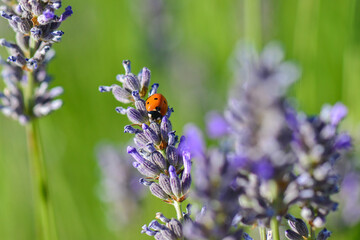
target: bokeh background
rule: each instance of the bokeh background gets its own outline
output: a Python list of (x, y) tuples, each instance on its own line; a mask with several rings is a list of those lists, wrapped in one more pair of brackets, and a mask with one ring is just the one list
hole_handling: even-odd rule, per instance
[[(50, 64), (49, 71), (55, 78), (52, 86), (61, 85), (66, 91), (62, 98), (66, 102), (60, 110), (41, 120), (41, 132), (58, 230), (61, 239), (72, 240), (151, 239), (139, 233), (141, 226), (151, 221), (158, 210), (169, 216), (176, 214), (171, 206), (167, 206), (150, 194), (135, 214), (131, 224), (118, 226), (119, 231), (110, 231), (106, 219), (106, 206), (98, 198), (100, 177), (95, 150), (100, 141), (123, 145), (129, 141), (130, 136), (123, 133), (123, 126), (129, 122), (125, 117), (117, 114), (113, 109), (120, 104), (109, 94), (101, 94), (98, 90), (98, 85), (110, 85), (114, 83), (116, 74), (124, 72), (120, 61), (131, 59), (133, 72), (138, 72), (144, 65), (152, 71), (152, 82), (160, 83), (160, 92), (164, 94), (175, 111), (172, 120), (177, 133), (181, 134), (184, 124), (192, 122), (204, 127), (204, 117), (209, 110), (221, 110), (226, 104), (227, 93), (234, 79), (233, 57), (239, 41), (251, 41), (260, 49), (267, 42), (275, 40), (282, 44), (286, 52), (286, 58), (296, 61), (302, 70), (302, 77), (294, 86), (290, 93), (300, 109), (311, 114), (318, 112), (322, 104), (342, 101), (348, 105), (350, 114), (343, 127), (357, 137), (360, 117), (360, 2), (356, 0), (221, 0), (184, 0), (178, 1), (156, 0), (71, 0), (63, 1), (63, 6), (72, 5), (75, 14), (61, 26), (65, 34), (61, 43), (54, 46), (58, 57)], [(30, 179), (24, 129), (17, 123), (0, 115), (0, 239), (10, 240), (35, 239)], [(349, 227), (339, 226), (338, 221), (328, 225), (334, 233), (332, 239), (360, 239), (360, 225)], [(14, 34), (5, 20), (0, 20), (0, 36), (13, 41)], [(5, 50), (0, 49), (2, 56), (7, 57)]]

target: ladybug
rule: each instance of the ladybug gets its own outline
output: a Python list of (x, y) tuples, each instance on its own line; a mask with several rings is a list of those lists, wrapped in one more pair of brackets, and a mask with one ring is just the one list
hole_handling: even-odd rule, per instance
[(158, 120), (166, 114), (168, 109), (168, 104), (166, 99), (162, 94), (156, 93), (152, 95), (146, 100), (146, 109), (148, 113), (150, 119), (154, 120)]

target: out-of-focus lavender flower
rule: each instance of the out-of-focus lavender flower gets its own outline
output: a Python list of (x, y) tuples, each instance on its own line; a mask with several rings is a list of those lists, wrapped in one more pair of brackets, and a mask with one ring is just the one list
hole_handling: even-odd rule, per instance
[(293, 179), (292, 167), (296, 160), (296, 156), (291, 150), (292, 131), (287, 124), (287, 103), (285, 94), (289, 86), (298, 78), (299, 74), (296, 67), (288, 62), (282, 62), (283, 53), (279, 45), (271, 44), (266, 47), (260, 56), (251, 48), (243, 48), (239, 51), (238, 60), (240, 62), (239, 75), (238, 87), (234, 90), (228, 104), (228, 108), (225, 112), (225, 118), (230, 127), (229, 135), (231, 146), (230, 146), (232, 158), (242, 160), (241, 168), (238, 169), (239, 173), (233, 185), (241, 192), (239, 199), (241, 208), (238, 215), (238, 220), (244, 224), (252, 224), (258, 221), (268, 226), (271, 217), (282, 216), (290, 204), (284, 201), (287, 187)]
[(287, 199), (289, 202), (300, 203), (302, 207), (302, 217), (311, 224), (311, 228), (320, 228), (325, 225), (326, 217), (330, 212), (337, 209), (338, 204), (331, 199), (332, 195), (339, 192), (339, 182), (340, 178), (334, 167), (335, 164), (345, 151), (349, 149), (351, 145), (351, 139), (347, 134), (343, 133), (339, 134), (337, 129), (340, 122), (345, 116), (347, 112), (346, 108), (342, 104), (338, 103), (333, 106), (325, 105), (322, 110), (319, 117), (305, 117), (302, 113), (297, 116), (297, 127), (293, 130), (296, 141), (291, 145), (298, 158), (296, 163), (294, 172), (297, 176), (296, 181), (290, 186), (291, 198)]
[(108, 145), (103, 145), (98, 147), (97, 152), (97, 157), (101, 173), (101, 182), (99, 196), (103, 201), (109, 205), (108, 214), (109, 225), (115, 229), (120, 226), (124, 226), (130, 223), (131, 220), (138, 210), (140, 202), (145, 197), (145, 188), (141, 186), (138, 182), (140, 175), (131, 165), (131, 157), (123, 151), (118, 151), (115, 147)]
[(217, 138), (222, 137), (229, 133), (229, 125), (222, 115), (219, 115), (221, 114), (214, 112), (212, 112), (208, 114), (207, 119), (208, 119), (207, 124), (207, 130), (209, 137), (213, 138)]
[[(197, 139), (186, 143), (188, 143), (189, 152), (200, 152), (203, 154), (197, 154), (195, 158), (195, 163), (194, 175), (196, 178), (194, 183), (195, 187), (193, 197), (197, 198), (203, 205), (202, 210), (196, 214), (195, 220), (186, 222), (184, 226), (184, 234), (187, 239), (241, 239), (243, 236), (243, 229), (234, 228), (234, 221), (240, 207), (238, 200), (239, 193), (232, 188), (232, 183), (237, 173), (235, 168), (229, 163), (229, 159), (226, 151), (217, 148), (208, 150), (205, 149), (205, 145), (200, 134), (200, 130), (192, 125), (185, 126), (185, 133), (186, 139)], [(244, 237), (246, 239), (252, 239)]]
[[(46, 69), (48, 62), (54, 57), (54, 52), (51, 48), (53, 43), (59, 42), (64, 33), (58, 30), (64, 17), (59, 17), (55, 15), (55, 11), (61, 5), (61, 1), (20, 0), (22, 1), (5, 1), (1, 8), (0, 15), (5, 18), (16, 33), (16, 43), (9, 42), (4, 39), (0, 39), (0, 45), (6, 48), (10, 55), (6, 61), (0, 60), (0, 64), (3, 65), (2, 76), (5, 83), (5, 89), (0, 94), (0, 108), (4, 114), (13, 118), (24, 124), (32, 119), (46, 115), (62, 106), (62, 101), (56, 98), (64, 92), (60, 86), (49, 90), (49, 84), (51, 79), (47, 74)], [(66, 17), (70, 16), (71, 7), (69, 6), (66, 11)]]
[[(184, 216), (180, 209), (181, 203), (187, 198), (191, 183), (191, 156), (184, 145), (184, 141), (183, 137), (178, 146), (178, 137), (173, 129), (169, 118), (174, 109), (168, 108), (166, 114), (159, 112), (153, 113), (151, 109), (148, 111), (147, 106), (149, 100), (145, 99), (150, 82), (150, 70), (144, 67), (138, 75), (134, 75), (131, 71), (130, 61), (127, 60), (122, 62), (125, 69), (125, 75), (118, 75), (117, 80), (122, 83), (122, 86), (115, 84), (111, 86), (99, 86), (100, 92), (111, 92), (118, 101), (124, 103), (133, 103), (134, 107), (123, 108), (117, 106), (116, 111), (121, 114), (127, 115), (132, 124), (124, 127), (124, 132), (134, 134), (134, 139), (135, 147), (129, 146), (126, 151), (134, 158), (133, 166), (144, 176), (139, 180), (141, 184), (149, 187), (150, 192), (156, 197), (161, 199), (165, 202), (174, 205), (177, 212), (178, 219), (182, 220)], [(155, 222), (151, 224), (158, 233), (155, 233), (146, 228), (142, 231), (156, 238), (162, 235), (168, 239), (178, 236)], [(153, 84), (149, 92), (148, 97), (157, 94), (158, 84)], [(153, 118), (155, 115), (160, 117)]]
[[(240, 51), (239, 60), (241, 64), (239, 75), (241, 82), (231, 97), (223, 118), (217, 115), (210, 115), (207, 127), (210, 135), (218, 137), (226, 135), (218, 148), (207, 150), (203, 142), (201, 132), (192, 126), (186, 128), (188, 144), (186, 147), (195, 155), (195, 174), (196, 178), (194, 195), (198, 197), (205, 207), (203, 214), (208, 212), (209, 217), (200, 218), (189, 224), (184, 226), (184, 234), (191, 239), (205, 239), (210, 236), (225, 237), (229, 230), (228, 220), (232, 218), (232, 224), (236, 226), (240, 223), (247, 225), (257, 224), (263, 227), (269, 227), (271, 221), (278, 221), (287, 214), (290, 207), (296, 204), (302, 208), (302, 216), (313, 230), (323, 227), (326, 215), (338, 206), (330, 197), (338, 191), (338, 177), (333, 167), (338, 158), (351, 147), (351, 138), (345, 133), (338, 133), (338, 126), (347, 113), (346, 107), (340, 103), (333, 106), (326, 105), (318, 117), (308, 117), (303, 113), (297, 113), (286, 100), (286, 91), (299, 75), (295, 66), (288, 62), (282, 62), (283, 54), (278, 45), (268, 45), (260, 56), (250, 48)], [(293, 230), (288, 231), (288, 239), (300, 239), (307, 237), (307, 233)], [(318, 234), (318, 239), (327, 239), (330, 235), (326, 229)], [(216, 195), (226, 192), (226, 200)], [(221, 223), (216, 221), (218, 215), (224, 216)], [(190, 235), (195, 232), (197, 233), (196, 237)]]
[(342, 220), (348, 225), (354, 225), (360, 221), (360, 174), (357, 172), (348, 172), (345, 176), (342, 182), (341, 187), (340, 196), (341, 202), (343, 206), (341, 210)]

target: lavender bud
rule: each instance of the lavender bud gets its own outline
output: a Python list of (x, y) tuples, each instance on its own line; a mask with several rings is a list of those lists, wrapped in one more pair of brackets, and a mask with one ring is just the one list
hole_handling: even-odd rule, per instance
[(325, 224), (325, 218), (321, 216), (317, 216), (313, 221), (313, 225), (317, 228), (320, 228), (324, 226)]
[(111, 86), (111, 89), (113, 94), (116, 100), (123, 103), (131, 103), (131, 93), (127, 90), (115, 84)]
[(284, 218), (288, 219), (288, 223), (292, 230), (301, 235), (302, 236), (307, 237), (308, 235), (308, 229), (305, 222), (302, 219), (293, 217), (293, 216), (289, 214)]
[(37, 19), (40, 24), (44, 25), (48, 23), (52, 20), (53, 20), (55, 16), (54, 12), (51, 11), (51, 10), (47, 10), (43, 12), (42, 15), (40, 15)]
[(66, 7), (64, 13), (59, 17), (61, 18), (57, 21), (62, 22), (64, 21), (73, 14), (72, 8), (73, 7), (70, 6)]
[(160, 173), (160, 169), (155, 165), (149, 161), (144, 159), (138, 152), (135, 148), (129, 146), (127, 149), (127, 151), (135, 160), (136, 161), (141, 164), (139, 167), (142, 167), (143, 165), (144, 169), (149, 173), (146, 175), (150, 175), (152, 176), (157, 175)]
[(125, 74), (127, 75), (131, 73), (131, 61), (129, 60), (124, 60), (122, 63), (125, 70)]
[(297, 233), (291, 230), (286, 230), (285, 233), (286, 238), (288, 238), (290, 240), (303, 240), (303, 237)]
[(22, 50), (30, 48), (29, 47), (29, 36), (25, 36), (25, 35), (19, 32), (17, 32), (16, 35), (16, 40), (17, 44), (21, 47)]
[(168, 145), (166, 149), (166, 154), (169, 164), (172, 165), (178, 169), (178, 155), (177, 150), (174, 146), (170, 145)]
[(149, 91), (149, 96), (153, 95), (153, 94), (157, 93), (157, 90), (159, 86), (159, 84), (155, 83), (154, 83), (151, 88), (150, 93)]
[[(175, 146), (177, 140), (176, 138), (175, 131), (172, 131), (168, 133), (168, 145), (173, 146)], [(181, 137), (184, 138), (184, 136)]]
[(169, 223), (169, 227), (172, 232), (176, 235), (177, 239), (182, 239), (183, 237), (182, 228), (182, 224), (176, 219), (172, 218)]
[(166, 161), (164, 157), (160, 152), (156, 151), (155, 151), (151, 153), (151, 161), (156, 164), (159, 168), (164, 170), (167, 169), (167, 165)]
[(330, 230), (329, 232), (325, 227), (324, 229), (320, 231), (316, 239), (317, 240), (328, 240), (326, 239), (330, 238), (331, 234)]
[(163, 200), (166, 200), (170, 198), (170, 196), (166, 194), (159, 184), (155, 183), (152, 183), (149, 188), (152, 194), (157, 197)]
[(159, 124), (155, 122), (151, 122), (149, 126), (156, 134), (160, 139), (161, 141), (161, 137), (160, 128)]
[(117, 76), (116, 74), (116, 80), (122, 83), (124, 82), (125, 77), (126, 76), (122, 74), (118, 74)]
[(143, 129), (145, 134), (150, 141), (156, 145), (159, 145), (160, 143), (160, 138), (153, 129), (152, 129), (147, 125), (144, 123), (143, 122), (142, 127)]
[(167, 117), (165, 115), (162, 119), (160, 127), (161, 131), (161, 136), (163, 140), (167, 142), (168, 140), (168, 136), (169, 132), (173, 131), (172, 130), (172, 126), (171, 123)]
[(162, 239), (167, 240), (176, 240), (178, 239), (175, 235), (171, 230), (166, 228), (167, 229), (161, 230), (160, 231), (162, 238)]
[(133, 134), (141, 133), (143, 132), (139, 129), (137, 129), (133, 127), (130, 125), (126, 125), (124, 128), (124, 133), (128, 133)]
[(172, 191), (177, 198), (180, 198), (182, 196), (181, 191), (181, 185), (180, 180), (177, 175), (176, 173), (176, 169), (171, 165), (169, 168), (170, 180), (170, 184)]
[(155, 231), (154, 231), (150, 229), (146, 226), (146, 224), (142, 226), (142, 230), (141, 233), (144, 233), (148, 235), (149, 236), (154, 236), (159, 232)]
[(148, 68), (144, 67), (141, 72), (141, 76), (140, 83), (142, 91), (144, 88), (145, 90), (146, 92), (149, 86), (151, 76), (151, 72), (150, 71)]
[(0, 13), (1, 17), (2, 17), (8, 20), (12, 20), (12, 16), (4, 11), (0, 11)]
[(124, 79), (123, 87), (126, 89), (128, 89), (132, 92), (133, 91), (139, 91), (140, 85), (140, 84), (137, 78), (133, 75), (126, 75)]
[(184, 171), (182, 177), (181, 183), (182, 187), (182, 193), (185, 194), (187, 193), (190, 188), (192, 180), (190, 172), (191, 170), (191, 162), (190, 158), (188, 159), (184, 157)]
[(143, 132), (139, 133), (138, 132), (135, 136), (134, 140), (135, 144), (139, 147), (143, 147), (147, 145), (149, 142), (150, 144), (150, 142)]
[(125, 115), (127, 114), (127, 109), (126, 109), (122, 107), (117, 107), (116, 106), (115, 111), (120, 114)]
[(18, 26), (19, 31), (25, 34), (28, 34), (30, 30), (32, 25), (30, 21), (26, 19), (20, 19), (20, 21), (19, 21), (17, 26)]
[(157, 212), (156, 215), (156, 217), (155, 218), (160, 220), (161, 221), (165, 223), (169, 223), (170, 221), (170, 219), (166, 218), (161, 212)]
[(39, 41), (40, 40), (42, 35), (42, 31), (41, 29), (37, 27), (34, 27), (30, 29), (31, 35), (36, 41)]
[(131, 107), (128, 107), (127, 112), (128, 119), (135, 124), (140, 124), (144, 123), (147, 119), (137, 110)]
[(346, 117), (348, 111), (346, 107), (346, 106), (341, 103), (336, 103), (332, 108), (330, 114), (330, 123), (333, 125), (338, 125), (342, 119)]
[(312, 220), (314, 216), (313, 212), (310, 208), (304, 207), (303, 207), (301, 211), (301, 214), (302, 218), (306, 220), (306, 221), (310, 221)]
[(159, 184), (164, 191), (169, 195), (173, 195), (173, 193), (171, 189), (170, 182), (170, 178), (166, 175), (161, 173), (159, 177)]

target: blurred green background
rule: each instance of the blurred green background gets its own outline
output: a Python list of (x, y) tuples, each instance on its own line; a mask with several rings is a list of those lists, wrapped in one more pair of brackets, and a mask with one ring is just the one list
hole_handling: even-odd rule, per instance
[[(297, 61), (302, 70), (302, 76), (291, 92), (291, 96), (296, 97), (299, 108), (309, 113), (317, 113), (322, 104), (342, 101), (349, 106), (350, 115), (344, 127), (357, 136), (360, 117), (360, 14), (360, 2), (356, 0), (217, 0), (185, 0), (177, 1), (155, 0), (78, 0), (74, 1), (63, 1), (63, 6), (72, 5), (75, 14), (60, 27), (65, 33), (62, 43), (55, 45), (57, 56), (48, 69), (55, 79), (52, 86), (62, 85), (66, 91), (62, 98), (65, 104), (60, 110), (41, 120), (40, 125), (56, 218), (60, 239), (72, 240), (143, 239), (151, 239), (140, 233), (141, 225), (150, 222), (158, 210), (169, 216), (176, 214), (173, 209), (152, 196), (141, 206), (132, 224), (121, 230), (120, 236), (109, 230), (106, 224), (105, 205), (98, 200), (97, 189), (100, 177), (95, 155), (95, 146), (101, 141), (124, 143), (129, 141), (130, 136), (123, 133), (123, 127), (129, 120), (113, 111), (120, 104), (109, 94), (98, 93), (98, 85), (110, 85), (114, 83), (116, 74), (124, 72), (120, 61), (131, 59), (133, 72), (138, 72), (144, 65), (152, 71), (152, 82), (160, 83), (160, 92), (165, 94), (170, 104), (175, 110), (172, 120), (178, 135), (186, 123), (193, 122), (203, 127), (205, 114), (211, 109), (221, 110), (226, 104), (227, 93), (232, 83), (234, 71), (229, 64), (240, 39), (246, 39), (255, 43), (260, 48), (267, 42), (276, 40), (283, 44), (287, 58)], [(0, 239), (10, 240), (35, 239), (30, 182), (24, 128), (17, 123), (0, 115)], [(332, 239), (360, 239), (360, 228), (338, 228), (331, 226), (334, 233)], [(5, 20), (0, 20), (0, 36), (14, 41), (14, 34)], [(5, 50), (0, 49), (2, 56), (7, 57)]]

